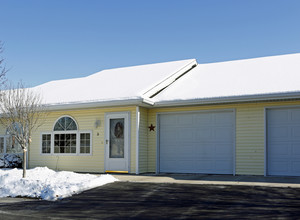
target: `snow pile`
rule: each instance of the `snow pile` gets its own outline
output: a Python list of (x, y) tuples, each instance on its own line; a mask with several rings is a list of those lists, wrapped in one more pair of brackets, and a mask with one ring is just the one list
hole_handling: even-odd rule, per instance
[(46, 200), (55, 200), (60, 199), (71, 196), (71, 195), (80, 193), (80, 192), (109, 183), (113, 182), (118, 180), (112, 176), (107, 174), (98, 176), (89, 174), (79, 174), (72, 172), (64, 171), (56, 172), (45, 167), (39, 167), (27, 170), (27, 177), (22, 179), (22, 170), (18, 169), (0, 170), (0, 197), (18, 197), (16, 196), (27, 197), (40, 198)]
[(0, 157), (0, 168), (21, 168), (22, 166), (22, 159), (19, 155), (13, 154), (4, 154), (4, 155)]

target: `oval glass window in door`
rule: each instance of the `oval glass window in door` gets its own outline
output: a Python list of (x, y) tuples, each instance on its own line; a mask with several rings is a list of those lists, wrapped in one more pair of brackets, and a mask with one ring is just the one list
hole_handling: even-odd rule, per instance
[(110, 119), (110, 136), (109, 157), (112, 158), (124, 158), (124, 118), (120, 118), (118, 119)]

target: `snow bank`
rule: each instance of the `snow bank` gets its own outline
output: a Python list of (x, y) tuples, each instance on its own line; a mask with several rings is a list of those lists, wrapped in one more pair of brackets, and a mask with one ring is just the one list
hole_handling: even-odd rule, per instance
[(71, 195), (80, 193), (80, 192), (109, 183), (113, 182), (118, 180), (112, 176), (107, 174), (101, 175), (100, 176), (88, 174), (79, 174), (72, 172), (64, 171), (56, 172), (45, 167), (39, 167), (27, 170), (27, 176), (24, 180), (22, 177), (22, 169), (14, 169), (0, 170), (0, 197), (18, 197), (16, 196), (27, 197), (40, 198), (46, 200), (55, 200), (60, 199), (71, 196)]

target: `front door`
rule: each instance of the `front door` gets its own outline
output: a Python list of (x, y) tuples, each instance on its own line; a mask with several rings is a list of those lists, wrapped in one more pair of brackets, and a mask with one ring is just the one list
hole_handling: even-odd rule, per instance
[(106, 149), (105, 168), (106, 172), (129, 172), (129, 113), (107, 113), (106, 116), (106, 129), (105, 136), (106, 140), (105, 141)]

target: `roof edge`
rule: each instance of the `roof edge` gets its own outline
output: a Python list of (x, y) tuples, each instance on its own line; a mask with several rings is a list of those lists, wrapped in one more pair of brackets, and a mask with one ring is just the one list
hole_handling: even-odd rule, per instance
[(300, 92), (287, 92), (285, 93), (276, 93), (268, 94), (254, 95), (236, 96), (226, 97), (208, 98), (196, 99), (182, 100), (162, 101), (156, 101), (153, 107), (171, 107), (180, 106), (195, 105), (216, 104), (234, 103), (243, 102), (267, 101), (285, 100), (296, 99), (300, 99)]
[(137, 106), (135, 105), (141, 106), (148, 107), (153, 105), (153, 102), (149, 101), (149, 102), (146, 101), (142, 98), (136, 98), (138, 99), (118, 100), (98, 101), (93, 102), (79, 103), (74, 103), (54, 104), (46, 104), (45, 106), (45, 110), (50, 111), (68, 110), (81, 109), (95, 108), (102, 107), (110, 107), (127, 106), (132, 105)]

